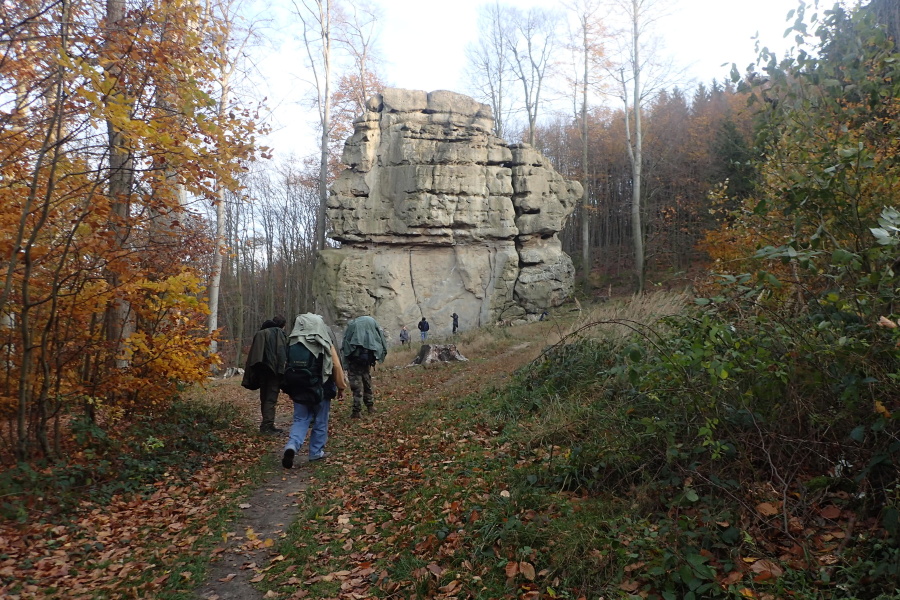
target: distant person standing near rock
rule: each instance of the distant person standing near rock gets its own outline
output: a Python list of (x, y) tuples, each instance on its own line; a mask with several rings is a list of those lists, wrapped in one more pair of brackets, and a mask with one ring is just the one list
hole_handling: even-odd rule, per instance
[(452, 333), (454, 334), (457, 332), (459, 325), (458, 321), (459, 317), (455, 312), (451, 315), (452, 319)]
[(402, 346), (409, 342), (409, 332), (405, 324), (401, 329), (399, 337)]
[(259, 390), (260, 394), (261, 420), (260, 433), (269, 435), (283, 433), (283, 430), (275, 428), (274, 423), (277, 402), (280, 390), (280, 382), (286, 368), (288, 339), (283, 329), (286, 321), (283, 316), (276, 316), (272, 319), (265, 321), (258, 332), (254, 335), (246, 361), (245, 370), (241, 385), (248, 390)]
[(387, 345), (381, 329), (373, 317), (367, 316), (361, 316), (349, 322), (344, 333), (341, 353), (347, 368), (347, 373), (351, 390), (353, 394), (353, 405), (351, 418), (359, 418), (363, 403), (370, 414), (374, 412), (374, 397), (370, 369), (377, 362), (383, 362), (387, 352)]
[(427, 334), (430, 328), (429, 324), (424, 316), (418, 324), (418, 328), (420, 332), (421, 340), (424, 343), (427, 339)]

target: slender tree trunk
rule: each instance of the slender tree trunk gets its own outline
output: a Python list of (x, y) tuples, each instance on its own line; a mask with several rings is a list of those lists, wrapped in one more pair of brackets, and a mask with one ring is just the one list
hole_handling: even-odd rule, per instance
[(635, 58), (634, 81), (634, 120), (635, 124), (632, 202), (632, 234), (634, 239), (635, 271), (637, 282), (637, 294), (642, 294), (644, 286), (644, 247), (642, 217), (642, 199), (641, 195), (642, 177), (642, 127), (641, 72), (639, 52), (639, 22), (637, 10), (637, 0), (634, 0), (635, 11), (634, 28), (634, 54)]
[[(123, 249), (127, 242), (128, 199), (131, 191), (133, 176), (132, 156), (126, 147), (123, 134), (116, 130), (112, 122), (107, 122), (109, 162), (108, 192), (111, 199), (111, 228), (114, 232), (116, 251)], [(114, 299), (107, 310), (106, 319), (107, 340), (113, 344), (117, 354), (125, 335), (129, 309), (126, 303), (119, 299)], [(125, 0), (107, 0), (107, 28), (114, 41), (116, 35), (121, 33), (121, 23), (125, 17)], [(120, 69), (113, 61), (108, 69), (108, 74), (115, 83), (114, 91), (110, 96), (122, 96), (119, 86)], [(116, 290), (120, 285), (119, 275), (112, 269), (107, 276), (111, 289)], [(119, 359), (114, 363), (121, 368), (125, 366)]]
[(235, 330), (235, 342), (236, 346), (235, 355), (236, 365), (239, 366), (243, 365), (243, 335), (245, 323), (244, 306), (244, 295), (241, 259), (243, 253), (238, 236), (238, 230), (236, 231), (235, 246), (240, 251), (236, 254), (237, 262), (237, 267), (235, 271), (237, 305), (234, 332)]
[(623, 100), (625, 104), (625, 124), (628, 153), (632, 169), (632, 195), (631, 218), (634, 258), (635, 264), (636, 294), (642, 294), (644, 285), (644, 254), (643, 231), (641, 219), (642, 150), (641, 89), (640, 38), (640, 13), (639, 0), (632, 0), (632, 47), (633, 105), (632, 109), (634, 124), (634, 134), (630, 130), (627, 83), (623, 72), (621, 78), (623, 89)]
[[(218, 316), (221, 279), (224, 257), (227, 247), (225, 233), (225, 189), (218, 178), (215, 183), (216, 205), (216, 220), (215, 251), (213, 259), (213, 266), (209, 286), (209, 305), (208, 332), (212, 335), (218, 328)], [(219, 116), (223, 118), (228, 104), (230, 87), (227, 72), (222, 83), (222, 95), (219, 105)], [(214, 338), (210, 343), (210, 354), (215, 354), (218, 350), (218, 343)]]
[(325, 249), (326, 209), (328, 194), (328, 165), (329, 143), (331, 124), (330, 108), (331, 98), (330, 86), (331, 72), (330, 66), (331, 34), (331, 0), (318, 0), (320, 14), (319, 19), (322, 38), (323, 88), (320, 98), (321, 135), (320, 162), (320, 169), (318, 186), (319, 202), (316, 223), (316, 245), (318, 250)]
[(590, 235), (590, 220), (591, 212), (590, 208), (589, 189), (587, 174), (588, 170), (588, 132), (587, 111), (589, 64), (589, 51), (587, 27), (587, 21), (585, 17), (583, 24), (583, 30), (584, 70), (582, 86), (582, 105), (581, 109), (582, 165), (583, 190), (582, 207), (582, 253), (583, 275), (583, 286), (586, 293), (589, 289), (592, 263), (591, 258)]

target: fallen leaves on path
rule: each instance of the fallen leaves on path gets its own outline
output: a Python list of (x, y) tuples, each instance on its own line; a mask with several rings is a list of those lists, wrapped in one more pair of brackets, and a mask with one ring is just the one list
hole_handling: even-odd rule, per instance
[(211, 522), (227, 504), (224, 500), (248, 483), (246, 470), (268, 447), (270, 441), (236, 428), (231, 434), (238, 444), (231, 453), (208, 457), (207, 465), (184, 480), (171, 476), (155, 484), (150, 493), (114, 496), (107, 504), (95, 504), (86, 499), (71, 513), (61, 516), (35, 514), (26, 524), (0, 522), (0, 597), (14, 599), (72, 598), (111, 598), (154, 597), (164, 586), (190, 590), (201, 584), (190, 571), (172, 571), (184, 556), (216, 554), (217, 549), (210, 547), (212, 540)]
[[(426, 590), (429, 598), (469, 597), (480, 588), (480, 577), (465, 555), (467, 536), (465, 525), (478, 522), (480, 507), (498, 493), (480, 473), (459, 467), (460, 459), (476, 462), (492, 459), (498, 451), (496, 433), (477, 426), (460, 429), (449, 406), (447, 418), (437, 416), (416, 424), (414, 414), (421, 405), (449, 405), (476, 390), (487, 380), (507, 375), (530, 358), (520, 347), (514, 359), (498, 355), (491, 360), (391, 371), (382, 368), (374, 374), (377, 413), (371, 417), (354, 422), (332, 408), (334, 434), (328, 445), (336, 451), (329, 461), (329, 477), (312, 474), (308, 494), (299, 500), (302, 510), (320, 506), (325, 511), (301, 524), (314, 549), (304, 564), (297, 564), (303, 576), (273, 575), (270, 587), (283, 593), (282, 598), (329, 597), (352, 599), (394, 594), (415, 589)], [(525, 594), (538, 576), (533, 565), (526, 561), (517, 564)], [(399, 569), (397, 565), (411, 555), (421, 566)], [(422, 536), (421, 524), (433, 524), (438, 531)], [(441, 487), (450, 481), (453, 489), (448, 496)]]

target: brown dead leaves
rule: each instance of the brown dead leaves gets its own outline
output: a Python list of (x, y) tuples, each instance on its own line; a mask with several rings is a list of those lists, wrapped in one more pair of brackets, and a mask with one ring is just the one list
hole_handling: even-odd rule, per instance
[(529, 581), (534, 581), (536, 577), (535, 567), (529, 562), (522, 561), (520, 562), (507, 562), (505, 569), (505, 574), (508, 579), (513, 579), (518, 575), (520, 575)]
[[(359, 421), (335, 419), (334, 458), (328, 464), (337, 467), (340, 476), (313, 480), (303, 501), (305, 510), (317, 505), (329, 508), (304, 524), (318, 550), (303, 568), (303, 576), (270, 582), (273, 588), (279, 585), (294, 586), (296, 599), (302, 591), (313, 597), (329, 593), (320, 584), (340, 582), (339, 597), (353, 599), (396, 594), (417, 588), (426, 589), (429, 598), (463, 598), (478, 590), (483, 567), (476, 568), (466, 559), (471, 551), (466, 526), (480, 520), (478, 506), (493, 500), (498, 494), (475, 469), (460, 474), (460, 458), (468, 456), (491, 456), (498, 451), (495, 445), (495, 433), (472, 425), (463, 429), (436, 411), (427, 422), (410, 429), (402, 427), (408, 413), (424, 402), (450, 403), (457, 394), (449, 389), (469, 390), (490, 374), (442, 366), (400, 375), (379, 370), (375, 374), (377, 416)], [(538, 575), (530, 562), (516, 563), (516, 578), (529, 594)], [(391, 577), (399, 560), (410, 560), (410, 554), (423, 565), (400, 577)], [(358, 450), (341, 451), (350, 444)]]
[(116, 496), (107, 505), (95, 506), (85, 501), (67, 524), (42, 523), (36, 520), (20, 527), (8, 522), (0, 523), (0, 546), (7, 558), (0, 562), (0, 598), (20, 596), (37, 599), (56, 597), (65, 589), (65, 598), (100, 598), (153, 597), (153, 591), (165, 585), (174, 585), (183, 589), (192, 589), (202, 582), (192, 581), (190, 572), (169, 572), (181, 555), (202, 552), (200, 542), (211, 535), (209, 520), (216, 515), (221, 504), (220, 494), (230, 494), (246, 480), (241, 471), (230, 472), (233, 465), (248, 464), (255, 459), (256, 448), (249, 442), (245, 447), (246, 457), (237, 461), (233, 454), (194, 473), (190, 481), (181, 481), (170, 478), (156, 484), (154, 492), (147, 498), (136, 496)]

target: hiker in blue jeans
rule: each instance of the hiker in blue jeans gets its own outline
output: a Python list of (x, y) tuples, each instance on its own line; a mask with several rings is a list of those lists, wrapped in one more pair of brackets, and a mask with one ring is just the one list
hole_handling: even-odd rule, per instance
[(430, 326), (425, 317), (422, 317), (421, 321), (418, 324), (418, 328), (420, 332), (421, 340), (423, 342), (427, 341), (427, 337)]
[[(293, 421), (282, 459), (282, 467), (292, 469), (295, 456), (302, 446), (309, 430), (309, 461), (320, 460), (328, 456), (324, 449), (327, 442), (331, 398), (341, 400), (347, 383), (339, 357), (321, 316), (309, 313), (297, 317), (289, 337), (289, 347), (287, 353), (287, 366), (282, 388), (294, 402)], [(292, 379), (292, 365), (305, 367), (297, 370), (298, 375)], [(307, 362), (300, 364), (295, 357), (301, 357)]]

